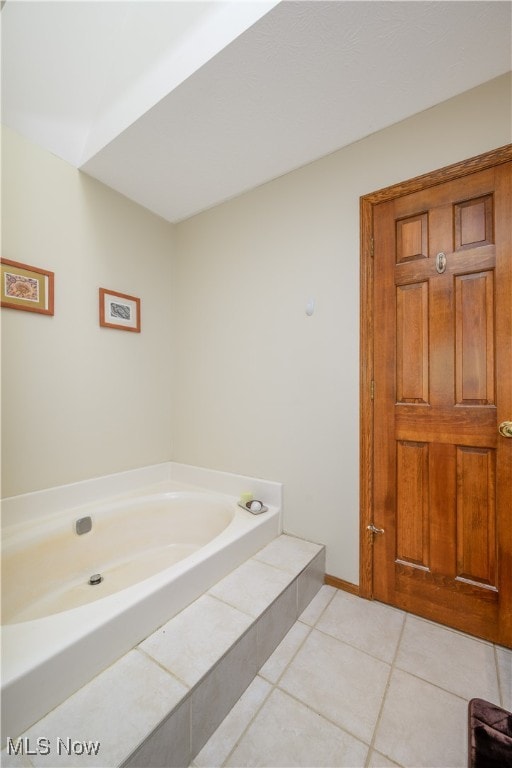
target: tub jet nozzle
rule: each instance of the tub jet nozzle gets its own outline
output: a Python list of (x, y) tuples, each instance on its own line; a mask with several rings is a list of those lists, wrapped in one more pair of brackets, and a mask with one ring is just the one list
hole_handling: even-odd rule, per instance
[(89, 579), (89, 585), (96, 585), (102, 582), (103, 578), (101, 574), (93, 574)]
[(78, 535), (82, 535), (89, 532), (92, 528), (92, 520), (90, 516), (86, 516), (78, 519), (75, 522), (75, 530)]

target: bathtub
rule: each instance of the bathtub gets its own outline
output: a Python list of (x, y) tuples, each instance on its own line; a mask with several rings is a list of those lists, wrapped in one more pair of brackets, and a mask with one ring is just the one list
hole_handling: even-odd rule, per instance
[[(170, 464), (158, 468), (165, 479), (82, 504), (66, 506), (70, 486), (61, 496), (56, 511), (35, 515), (35, 509), (54, 509), (47, 495), (40, 504), (31, 497), (25, 519), (19, 513), (20, 503), (17, 497), (2, 535), (2, 740), (18, 735), (198, 597), (280, 533), (280, 492), (258, 480), (252, 484), (269, 509), (261, 515), (253, 515), (237, 505), (241, 490), (251, 490), (250, 479)], [(90, 517), (92, 528), (79, 536), (75, 521)], [(91, 494), (91, 480), (88, 486), (77, 482), (75, 500)], [(192, 478), (201, 484), (191, 485)]]

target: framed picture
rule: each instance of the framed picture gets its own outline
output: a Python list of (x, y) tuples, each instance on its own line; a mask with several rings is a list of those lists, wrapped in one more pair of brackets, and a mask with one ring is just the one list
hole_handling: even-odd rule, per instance
[(136, 332), (140, 332), (141, 326), (140, 299), (136, 297), (113, 291), (102, 288), (99, 288), (99, 297), (100, 326), (122, 330)]
[(50, 315), (54, 315), (54, 273), (40, 268), (1, 258), (0, 262), (1, 276), (1, 306), (9, 308)]

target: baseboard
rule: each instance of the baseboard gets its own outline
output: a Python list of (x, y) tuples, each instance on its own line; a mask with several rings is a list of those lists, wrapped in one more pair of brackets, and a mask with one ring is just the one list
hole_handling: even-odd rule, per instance
[(356, 585), (344, 580), (337, 577), (332, 576), (328, 574), (325, 574), (324, 583), (347, 592), (351, 594), (359, 596), (359, 585)]

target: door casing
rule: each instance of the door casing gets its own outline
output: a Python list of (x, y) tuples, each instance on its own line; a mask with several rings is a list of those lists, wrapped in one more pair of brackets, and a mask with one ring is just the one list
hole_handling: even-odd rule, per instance
[(391, 200), (478, 172), (512, 160), (512, 145), (507, 145), (478, 156), (376, 191), (360, 198), (361, 288), (360, 315), (360, 511), (360, 567), (359, 596), (372, 599), (373, 595), (373, 544), (374, 534), (367, 528), (374, 520), (373, 478), (374, 422), (373, 393), (374, 369), (374, 323), (373, 216), (374, 206)]

